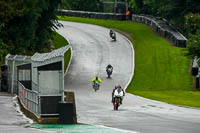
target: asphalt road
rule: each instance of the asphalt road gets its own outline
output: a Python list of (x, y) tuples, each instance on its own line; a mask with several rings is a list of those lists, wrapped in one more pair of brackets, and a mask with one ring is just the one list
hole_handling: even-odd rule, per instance
[(0, 133), (45, 133), (45, 131), (42, 131), (37, 129), (25, 128), (25, 125), (30, 123), (30, 120), (24, 117), (24, 115), (20, 113), (19, 109), (16, 103), (16, 99), (14, 99), (11, 95), (5, 94), (0, 92)]
[[(112, 90), (117, 83), (124, 87), (127, 85), (132, 75), (134, 66), (134, 52), (128, 40), (117, 32), (117, 42), (110, 41), (109, 33), (109, 29), (92, 25), (69, 22), (60, 22), (65, 26), (57, 31), (57, 32), (70, 41), (72, 48), (72, 57), (71, 64), (65, 78), (65, 89), (70, 90), (75, 92), (76, 102), (76, 106), (78, 117), (78, 123), (84, 123), (102, 125), (136, 132), (147, 133), (200, 133), (200, 110), (188, 108), (179, 107), (156, 101), (150, 100), (129, 94), (126, 94), (122, 106), (120, 106), (119, 111), (114, 111), (111, 102), (111, 94)], [(103, 81), (98, 92), (94, 92), (92, 88), (92, 84), (90, 80), (96, 75), (100, 76)], [(114, 69), (113, 74), (111, 79), (107, 79), (105, 69), (108, 64), (113, 65)]]

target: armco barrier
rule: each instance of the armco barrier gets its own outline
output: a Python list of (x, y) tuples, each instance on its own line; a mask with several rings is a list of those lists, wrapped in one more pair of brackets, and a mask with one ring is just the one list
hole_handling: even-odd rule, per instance
[(132, 20), (138, 22), (144, 23), (151, 27), (161, 36), (167, 39), (172, 42), (174, 46), (180, 47), (184, 47), (184, 48), (186, 47), (186, 43), (187, 39), (180, 33), (176, 30), (169, 24), (168, 24), (166, 20), (161, 18), (155, 17), (148, 15), (132, 15)]
[(101, 19), (106, 19), (121, 20), (126, 20), (126, 15), (124, 14), (106, 13), (95, 12), (91, 12), (79, 11), (65, 10), (59, 10), (58, 13), (59, 15), (64, 16), (80, 17), (90, 18)]

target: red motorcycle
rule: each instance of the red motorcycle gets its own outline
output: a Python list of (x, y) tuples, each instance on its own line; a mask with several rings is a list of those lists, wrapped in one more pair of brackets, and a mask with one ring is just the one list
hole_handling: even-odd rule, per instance
[(118, 110), (118, 109), (120, 105), (120, 97), (118, 96), (117, 95), (114, 99), (113, 105), (114, 109), (114, 110)]

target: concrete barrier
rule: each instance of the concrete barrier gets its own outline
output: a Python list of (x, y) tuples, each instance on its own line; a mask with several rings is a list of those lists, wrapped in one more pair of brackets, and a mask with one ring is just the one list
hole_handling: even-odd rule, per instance
[(175, 29), (169, 24), (168, 24), (166, 20), (158, 17), (154, 17), (149, 15), (132, 15), (132, 21), (140, 22), (145, 24), (151, 27), (161, 36), (167, 39), (172, 42), (173, 45), (179, 47), (184, 47), (185, 49), (186, 45), (187, 39), (179, 32)]
[[(32, 112), (25, 107), (23, 105), (19, 99), (19, 96), (18, 98), (18, 102), (20, 106), (20, 110), (29, 118), (33, 119), (35, 121), (40, 124), (60, 124), (60, 121), (59, 116), (53, 117), (47, 116), (49, 117), (42, 117)], [(65, 99), (65, 100), (68, 104), (69, 102), (72, 103), (72, 108), (69, 110), (73, 110), (72, 115), (71, 117), (73, 118), (72, 123), (67, 123), (70, 124), (76, 124), (77, 122), (76, 108), (75, 103), (75, 96), (73, 92), (65, 92), (65, 95), (67, 95)]]
[(74, 111), (72, 113), (72, 117), (71, 115), (72, 118), (72, 122), (74, 122), (70, 124), (76, 124), (77, 122), (76, 106), (75, 101), (75, 96), (74, 92), (65, 91), (65, 97), (66, 95), (65, 100), (65, 102), (70, 103), (72, 103), (72, 109), (70, 110)]

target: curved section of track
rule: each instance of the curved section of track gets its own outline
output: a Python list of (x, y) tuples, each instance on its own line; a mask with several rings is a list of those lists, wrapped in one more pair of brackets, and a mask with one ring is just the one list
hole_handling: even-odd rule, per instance
[[(129, 81), (132, 75), (134, 67), (134, 52), (128, 40), (117, 32), (117, 41), (115, 42), (111, 41), (109, 34), (109, 29), (93, 25), (70, 22), (66, 22), (60, 21), (64, 27), (59, 29), (57, 32), (70, 41), (72, 48), (72, 60), (65, 79), (65, 89), (70, 90), (75, 92), (77, 113), (78, 117), (78, 122), (82, 123), (95, 124), (101, 125), (145, 133), (153, 133), (157, 132), (168, 133), (174, 132), (179, 133), (196, 133), (200, 132), (199, 123), (200, 125), (200, 110), (179, 107), (160, 102), (149, 100), (129, 94), (125, 96), (122, 107), (121, 105), (118, 111), (114, 111), (111, 102), (111, 94), (112, 90), (117, 83), (124, 87)], [(99, 91), (95, 92), (92, 87), (91, 79), (97, 75), (103, 80)], [(113, 74), (111, 79), (107, 79), (105, 68), (109, 64), (113, 65), (114, 69)]]

